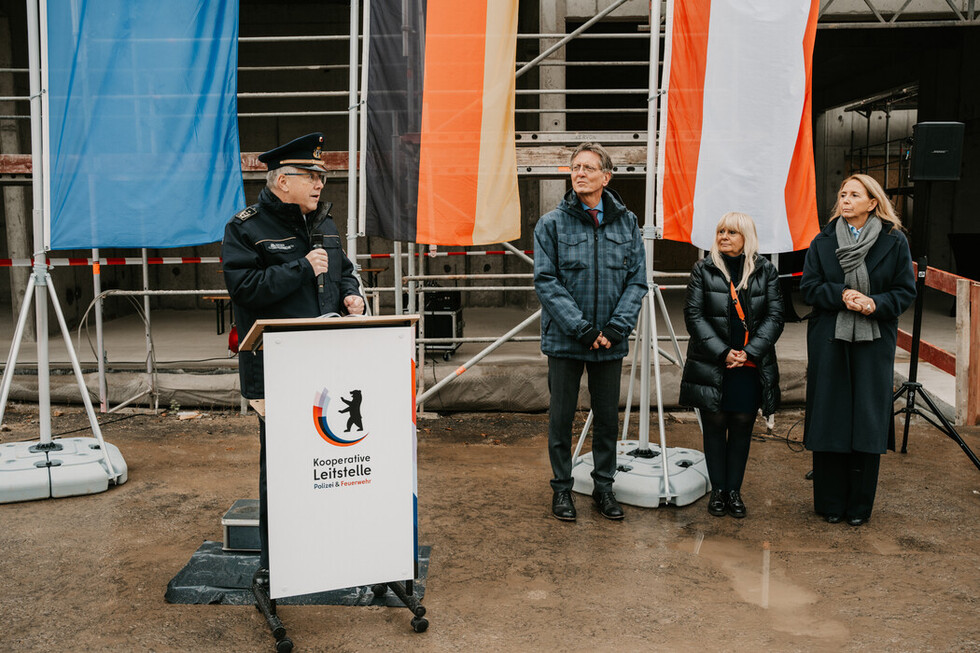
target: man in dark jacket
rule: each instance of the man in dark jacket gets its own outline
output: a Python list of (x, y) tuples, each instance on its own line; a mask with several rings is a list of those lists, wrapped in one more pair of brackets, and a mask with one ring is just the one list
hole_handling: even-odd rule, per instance
[(583, 369), (587, 369), (591, 408), (594, 418), (592, 442), (594, 499), (601, 514), (608, 519), (622, 519), (624, 515), (611, 488), (615, 471), (619, 396), (622, 361), (628, 351), (628, 341), (647, 290), (644, 247), (635, 215), (627, 209), (617, 195), (606, 188), (612, 176), (612, 161), (603, 147), (595, 142), (578, 145), (571, 158), (572, 189), (556, 209), (543, 216), (535, 227), (534, 285), (542, 306), (540, 347), (549, 360), (549, 454), (553, 472), (551, 484), (553, 491), (552, 513), (558, 520), (575, 521), (576, 513), (572, 498), (571, 431)]
[[(313, 133), (261, 154), (258, 159), (268, 166), (267, 185), (260, 193), (258, 202), (237, 213), (226, 225), (222, 248), (223, 272), (232, 302), (237, 327), (242, 335), (246, 334), (257, 319), (304, 318), (333, 313), (361, 314), (365, 311), (353, 265), (342, 250), (338, 231), (329, 214), (331, 204), (319, 201), (326, 171), (321, 159), (323, 134)], [(266, 490), (265, 419), (260, 415), (260, 507), (259, 522), (261, 546), (260, 569), (256, 580), (267, 581), (269, 563)], [(239, 353), (239, 370), (242, 395), (249, 399), (264, 399), (263, 359), (261, 350)]]

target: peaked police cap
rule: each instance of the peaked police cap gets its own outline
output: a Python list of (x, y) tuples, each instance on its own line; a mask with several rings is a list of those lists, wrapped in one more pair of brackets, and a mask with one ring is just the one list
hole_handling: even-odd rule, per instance
[(270, 171), (284, 166), (288, 166), (322, 172), (327, 172), (321, 158), (324, 137), (322, 133), (317, 132), (300, 137), (280, 146), (259, 155), (259, 161), (265, 163)]

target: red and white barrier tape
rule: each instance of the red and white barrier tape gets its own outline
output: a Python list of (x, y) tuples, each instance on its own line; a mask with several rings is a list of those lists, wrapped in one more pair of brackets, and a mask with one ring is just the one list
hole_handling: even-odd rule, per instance
[[(506, 250), (486, 250), (482, 251), (447, 251), (425, 252), (422, 256), (431, 258), (449, 256), (499, 255), (514, 255), (514, 252)], [(365, 254), (356, 256), (359, 259), (390, 259), (396, 256), (392, 253), (385, 253), (383, 254)], [(533, 255), (533, 250), (523, 250), (524, 254), (529, 256)], [(419, 257), (418, 252), (414, 256)]]
[[(66, 266), (92, 266), (97, 263), (101, 265), (140, 265), (144, 262), (141, 257), (101, 257), (97, 260), (90, 258), (52, 258), (46, 259), (48, 265), (53, 267)], [(151, 265), (164, 264), (168, 265), (206, 263), (221, 264), (221, 257), (148, 257), (147, 263)], [(33, 259), (0, 259), (0, 267), (33, 267)]]

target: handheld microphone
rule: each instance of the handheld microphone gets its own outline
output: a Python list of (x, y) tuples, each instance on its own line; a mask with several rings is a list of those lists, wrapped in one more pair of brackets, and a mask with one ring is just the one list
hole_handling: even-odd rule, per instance
[[(323, 234), (312, 234), (313, 248), (315, 249), (324, 249), (324, 238)], [(318, 293), (321, 298), (324, 290), (325, 279), (326, 273), (320, 273), (317, 276)]]

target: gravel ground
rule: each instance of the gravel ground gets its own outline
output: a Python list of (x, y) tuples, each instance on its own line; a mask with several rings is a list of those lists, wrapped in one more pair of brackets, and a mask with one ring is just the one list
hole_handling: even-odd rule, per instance
[[(913, 423), (909, 453), (884, 456), (874, 516), (865, 526), (829, 525), (812, 512), (808, 456), (799, 446), (802, 412), (790, 409), (778, 414), (774, 436), (759, 422), (743, 489), (750, 516), (742, 520), (709, 516), (704, 498), (687, 507), (629, 508), (624, 522), (609, 522), (597, 514), (587, 497), (576, 495), (579, 521), (565, 524), (550, 517), (549, 468), (546, 451), (546, 414), (460, 413), (419, 419), (419, 505), (422, 543), (433, 547), (425, 598), (430, 626), (424, 634), (411, 632), (408, 610), (381, 607), (283, 606), (279, 612), (298, 651), (747, 651), (980, 651), (980, 593), (980, 474), (955, 443), (925, 423)], [(105, 417), (104, 436), (121, 449), (129, 468), (129, 482), (98, 495), (0, 505), (2, 649), (48, 651), (272, 651), (274, 643), (260, 614), (252, 607), (172, 605), (162, 599), (166, 586), (204, 539), (221, 541), (220, 517), (236, 499), (257, 496), (256, 419), (230, 412), (203, 414), (195, 420), (135, 413)], [(0, 443), (37, 438), (37, 406), (9, 405)], [(700, 435), (689, 413), (668, 414), (668, 444), (699, 448)], [(76, 407), (54, 409), (55, 434), (86, 426), (85, 415)], [(971, 449), (980, 451), (980, 427), (960, 431)]]

